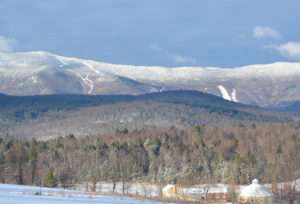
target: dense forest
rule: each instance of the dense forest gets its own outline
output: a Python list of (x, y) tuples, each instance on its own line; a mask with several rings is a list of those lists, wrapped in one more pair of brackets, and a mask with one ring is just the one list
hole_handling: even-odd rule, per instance
[(175, 126), (181, 128), (192, 126), (199, 124), (208, 124), (220, 126), (236, 125), (241, 122), (245, 124), (274, 122), (278, 123), (285, 122), (300, 122), (300, 113), (290, 113), (278, 112), (232, 102), (223, 99), (212, 95), (195, 91), (168, 91), (164, 92), (136, 96), (128, 95), (101, 95), (96, 96), (80, 95), (55, 95), (33, 96), (14, 96), (0, 95), (0, 136), (5, 139), (36, 138), (48, 138), (66, 135), (72, 133), (77, 136), (92, 135), (90, 134), (112, 132), (116, 129), (122, 129), (126, 128), (131, 131), (135, 129), (168, 127)]
[(172, 183), (188, 185), (205, 183), (210, 184), (221, 182), (227, 184), (247, 184), (254, 178), (258, 178), (263, 182), (270, 183), (288, 181), (300, 177), (300, 124), (255, 124), (248, 125), (241, 124), (232, 126), (222, 127), (207, 125), (200, 125), (188, 127), (181, 129), (176, 128), (136, 129), (132, 131), (125, 129), (116, 129), (114, 133), (106, 134), (90, 135), (83, 137), (77, 137), (72, 134), (43, 141), (33, 139), (29, 140), (0, 140), (0, 182), (7, 183), (29, 184), (49, 186), (61, 185), (65, 187), (70, 187), (75, 184), (87, 182), (97, 183), (103, 181), (114, 182), (137, 182), (160, 183)]
[[(26, 121), (44, 117), (48, 112), (71, 111), (86, 107), (92, 107), (110, 104), (114, 104), (128, 102), (141, 102), (148, 103), (152, 102), (172, 104), (180, 104), (185, 106), (204, 109), (211, 113), (216, 113), (222, 115), (231, 115), (232, 118), (265, 121), (269, 120), (268, 122), (279, 120), (278, 114), (272, 115), (270, 111), (256, 107), (228, 101), (216, 96), (209, 94), (196, 91), (186, 91), (182, 90), (180, 91), (172, 91), (160, 92), (142, 95), (132, 96), (134, 95), (48, 95), (26, 96), (12, 96), (0, 94), (0, 107), (1, 119), (6, 120), (8, 119), (16, 121)], [(292, 119), (285, 118), (285, 120), (290, 120)]]
[(2, 119), (11, 119), (17, 121), (30, 120), (45, 116), (46, 112), (69, 111), (85, 107), (91, 107), (109, 104), (113, 104), (125, 102), (136, 102), (140, 101), (163, 102), (174, 104), (183, 104), (191, 106), (206, 108), (210, 112), (216, 112), (223, 113), (235, 111), (238, 108), (246, 108), (251, 106), (231, 102), (222, 99), (222, 98), (208, 94), (196, 91), (168, 91), (164, 92), (161, 92), (149, 94), (133, 96), (133, 95), (58, 95), (48, 95), (26, 96), (12, 96), (0, 94), (0, 111)]

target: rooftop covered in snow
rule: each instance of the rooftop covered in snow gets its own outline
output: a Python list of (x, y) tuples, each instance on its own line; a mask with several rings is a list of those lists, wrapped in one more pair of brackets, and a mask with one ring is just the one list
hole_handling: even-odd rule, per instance
[(274, 195), (269, 189), (258, 183), (260, 182), (256, 179), (255, 178), (252, 182), (252, 184), (244, 188), (241, 192), (240, 196), (243, 197), (273, 197)]

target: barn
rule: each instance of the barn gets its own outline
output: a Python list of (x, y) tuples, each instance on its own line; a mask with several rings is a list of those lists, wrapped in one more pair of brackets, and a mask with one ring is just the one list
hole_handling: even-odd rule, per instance
[(240, 194), (240, 203), (248, 203), (267, 204), (273, 204), (273, 202), (274, 194), (267, 188), (262, 185), (260, 185), (258, 180), (256, 179), (255, 178), (252, 182), (252, 184), (248, 186), (243, 189), (242, 190)]
[(223, 187), (212, 187), (208, 188), (206, 195), (206, 201), (217, 203), (221, 202), (225, 202), (224, 203), (228, 201), (228, 195), (227, 188)]

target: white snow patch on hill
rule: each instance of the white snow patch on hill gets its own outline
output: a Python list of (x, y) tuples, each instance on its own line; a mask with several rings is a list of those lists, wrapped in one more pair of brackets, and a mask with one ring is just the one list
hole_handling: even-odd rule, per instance
[(76, 73), (79, 78), (87, 85), (91, 88), (89, 89), (88, 93), (91, 94), (91, 92), (92, 92), (94, 88), (93, 81), (92, 81), (88, 78), (89, 74), (86, 74), (86, 77), (84, 78), (78, 73)]
[(222, 98), (226, 100), (232, 101), (232, 100), (228, 93), (227, 94), (227, 90), (221, 85), (219, 85), (218, 88), (220, 91), (222, 95)]
[(236, 89), (232, 89), (231, 97), (234, 102), (238, 102), (236, 95)]

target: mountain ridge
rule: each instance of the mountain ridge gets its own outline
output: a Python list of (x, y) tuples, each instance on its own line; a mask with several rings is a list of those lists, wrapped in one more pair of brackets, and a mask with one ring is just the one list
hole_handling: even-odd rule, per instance
[(300, 121), (300, 115), (296, 113), (285, 113), (273, 111), (229, 101), (210, 94), (193, 91), (167, 91), (134, 96), (130, 95), (50, 95), (24, 96), (11, 96), (0, 94), (0, 137), (8, 138), (48, 138), (67, 135), (73, 133), (79, 136), (90, 134), (113, 132), (117, 129), (122, 129), (126, 128), (130, 130), (145, 128), (174, 127), (182, 128), (190, 126), (206, 124), (212, 124), (218, 126), (238, 125), (242, 123), (248, 125), (255, 123), (296, 123)]
[(174, 68), (124, 65), (117, 65), (90, 60), (86, 60), (55, 55), (47, 52), (29, 52), (25, 53), (20, 53), (0, 54), (0, 92), (13, 95), (62, 94), (68, 93), (73, 94), (89, 94), (93, 95), (102, 94), (127, 94), (136, 95), (167, 90), (195, 90), (223, 97), (225, 99), (252, 105), (256, 105), (264, 107), (277, 107), (292, 101), (300, 101), (300, 97), (298, 93), (300, 92), (300, 63), (276, 62), (278, 63), (252, 65), (234, 68), (198, 67), (178, 67)]

